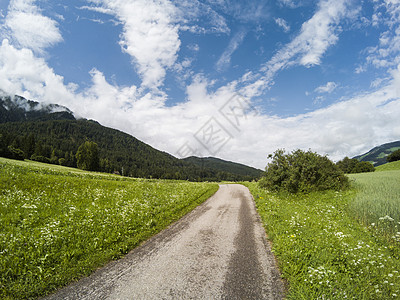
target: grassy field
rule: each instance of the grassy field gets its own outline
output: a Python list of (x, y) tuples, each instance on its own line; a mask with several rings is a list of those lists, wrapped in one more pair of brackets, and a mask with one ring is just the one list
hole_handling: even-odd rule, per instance
[[(286, 299), (400, 299), (400, 240), (393, 238), (389, 240), (377, 234), (374, 227), (362, 225), (354, 211), (357, 207), (361, 211), (363, 205), (373, 199), (375, 204), (365, 210), (382, 218), (382, 222), (389, 222), (396, 227), (394, 218), (397, 218), (399, 205), (398, 172), (388, 174), (385, 172), (354, 175), (356, 188), (346, 192), (319, 192), (303, 195), (275, 194), (259, 188), (257, 183), (246, 183), (254, 197), (258, 211), (262, 219), (284, 278), (288, 281), (289, 291)], [(386, 206), (389, 210), (380, 210)], [(397, 202), (397, 211), (394, 207)]]
[(132, 179), (113, 175), (86, 172), (64, 167), (31, 162), (20, 162), (0, 158), (0, 299), (23, 299), (36, 298), (91, 272), (108, 261), (120, 257), (149, 237), (181, 217), (212, 195), (219, 188), (216, 183), (192, 183), (180, 181)]
[(392, 163), (387, 166), (383, 165), (381, 171), (371, 173), (352, 174), (348, 176), (355, 182), (353, 184), (356, 188), (358, 192), (354, 199), (349, 206), (351, 213), (359, 219), (364, 225), (369, 227), (377, 236), (382, 236), (389, 240), (400, 243), (400, 170), (396, 170), (395, 167), (400, 165)]
[(394, 161), (396, 162), (387, 163), (383, 165), (376, 167), (376, 172), (389, 171), (396, 170), (400, 170), (400, 161)]

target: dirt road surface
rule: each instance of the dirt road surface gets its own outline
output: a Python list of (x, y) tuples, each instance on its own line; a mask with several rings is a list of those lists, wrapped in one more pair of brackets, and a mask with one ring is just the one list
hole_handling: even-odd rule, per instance
[(123, 259), (110, 263), (90, 276), (59, 291), (45, 299), (283, 299), (283, 285), (277, 268), (251, 195), (248, 189), (241, 185), (221, 185), (217, 193), (189, 214), (127, 255)]

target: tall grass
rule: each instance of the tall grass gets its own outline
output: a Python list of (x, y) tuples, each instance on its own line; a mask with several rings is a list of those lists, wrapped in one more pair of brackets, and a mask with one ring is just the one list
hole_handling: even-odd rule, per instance
[(396, 299), (400, 299), (400, 248), (381, 239), (377, 239), (369, 230), (357, 221), (349, 211), (349, 205), (354, 199), (357, 191), (337, 192), (331, 191), (306, 194), (284, 194), (272, 193), (260, 188), (257, 183), (246, 183), (254, 197), (258, 211), (264, 224), (268, 236), (272, 243), (272, 250), (276, 256), (283, 276), (288, 282), (289, 288), (287, 298), (295, 300), (302, 299)]
[(192, 183), (180, 181), (129, 179), (117, 176), (79, 171), (75, 169), (32, 163), (0, 159), (0, 299), (28, 299), (43, 295), (56, 288), (88, 274), (111, 259), (118, 258), (147, 238), (164, 228), (204, 201), (218, 189), (218, 185), (213, 183)]
[(389, 171), (383, 171), (371, 173), (352, 174), (348, 176), (353, 180), (353, 183), (358, 192), (355, 198), (350, 204), (349, 208), (353, 215), (357, 217), (363, 224), (367, 226), (379, 235), (383, 236), (396, 242), (400, 242), (400, 170), (393, 170)]

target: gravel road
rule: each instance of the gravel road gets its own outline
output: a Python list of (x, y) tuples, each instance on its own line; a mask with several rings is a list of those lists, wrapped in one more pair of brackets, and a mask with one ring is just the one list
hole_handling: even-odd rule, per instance
[(246, 186), (236, 185), (222, 185), (216, 194), (182, 219), (131, 252), (122, 259), (110, 263), (90, 276), (59, 291), (45, 299), (282, 299), (284, 288), (277, 268), (251, 195)]

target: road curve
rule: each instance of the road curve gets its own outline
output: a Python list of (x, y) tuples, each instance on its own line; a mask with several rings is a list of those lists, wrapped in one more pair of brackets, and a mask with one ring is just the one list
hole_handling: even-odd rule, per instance
[(217, 193), (203, 204), (174, 224), (131, 252), (122, 259), (108, 264), (91, 275), (45, 298), (49, 299), (283, 299), (283, 285), (261, 223), (257, 214), (252, 196), (246, 186), (236, 185), (221, 185)]

